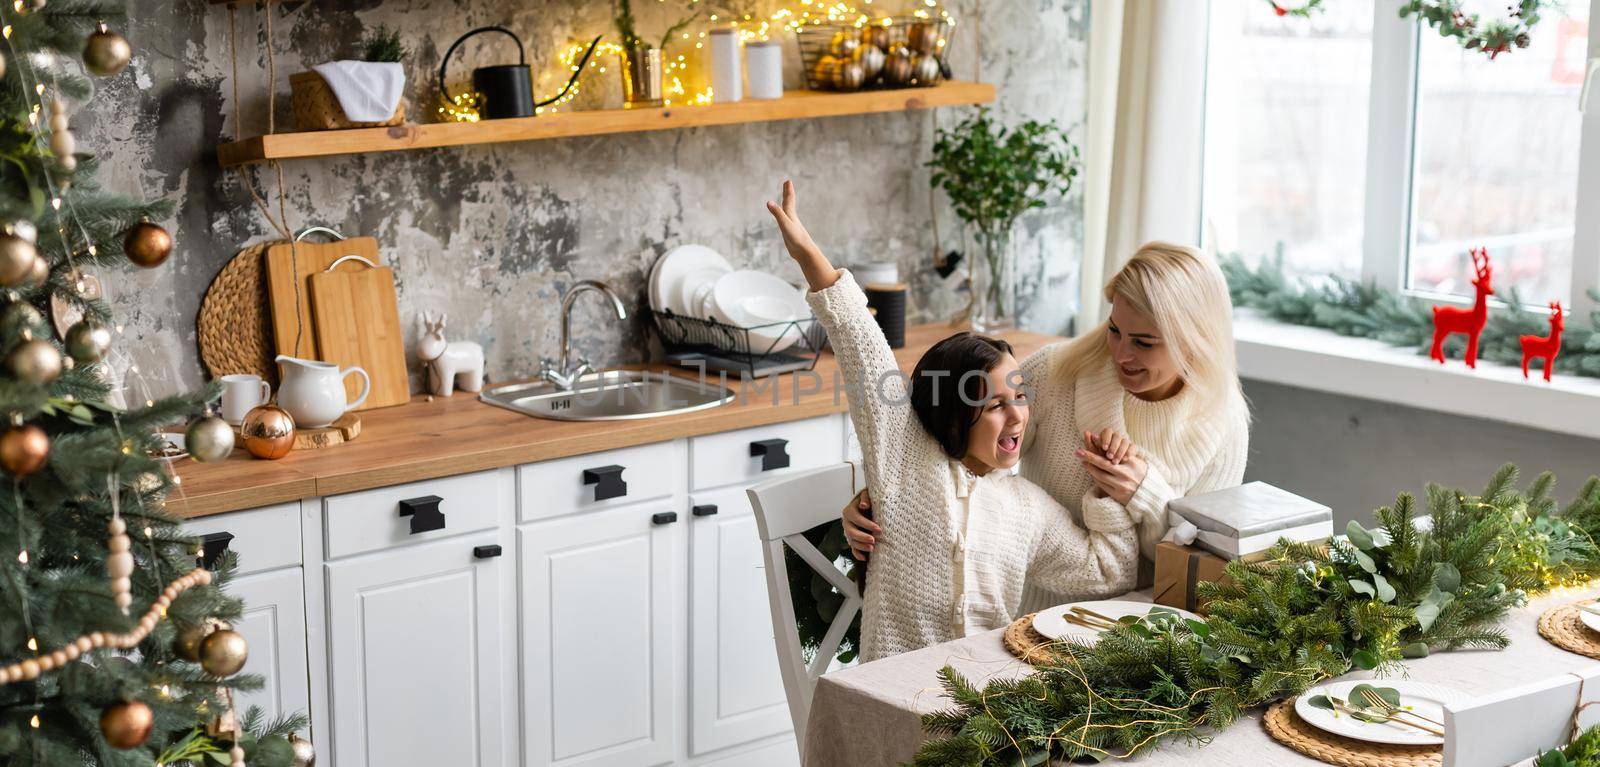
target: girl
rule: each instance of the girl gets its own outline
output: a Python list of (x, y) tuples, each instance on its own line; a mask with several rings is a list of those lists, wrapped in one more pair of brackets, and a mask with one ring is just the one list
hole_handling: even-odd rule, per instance
[[(1076, 339), (1046, 347), (1023, 361), (1021, 368), (1034, 396), (1032, 428), (1019, 471), (1080, 516), (1087, 512), (1076, 505), (1086, 493), (1123, 507), (1137, 522), (1143, 555), (1153, 559), (1155, 544), (1164, 537), (1186, 543), (1194, 540), (1195, 528), (1167, 512), (1167, 504), (1175, 498), (1236, 485), (1242, 481), (1247, 453), (1249, 416), (1236, 371), (1231, 321), (1232, 308), (1225, 280), (1216, 264), (1193, 248), (1157, 242), (1142, 246), (1104, 289), (1112, 308), (1109, 320)], [(881, 549), (896, 531), (865, 516), (872, 500), (864, 498), (845, 510), (846, 533), (859, 558)], [(1021, 609), (1032, 611), (1088, 596), (1040, 581), (1030, 584)], [(1132, 444), (1140, 446), (1136, 454), (1126, 454)]]
[(835, 270), (798, 220), (792, 183), (785, 181), (782, 206), (768, 202), (792, 257), (798, 262), (812, 291), (806, 298), (828, 335), (846, 382), (849, 406), (862, 449), (868, 484), (878, 502), (876, 516), (894, 531), (876, 550), (864, 597), (861, 656), (866, 661), (1009, 625), (1027, 580), (1065, 592), (1123, 593), (1133, 586), (1138, 544), (1131, 518), (1122, 506), (1103, 498), (1083, 500), (1083, 529), (1045, 491), (1008, 471), (1019, 462), (1030, 413), (1018, 365), (1006, 342), (963, 332), (939, 342), (918, 362), (908, 389), (886, 340), (867, 309), (865, 297), (848, 272)]

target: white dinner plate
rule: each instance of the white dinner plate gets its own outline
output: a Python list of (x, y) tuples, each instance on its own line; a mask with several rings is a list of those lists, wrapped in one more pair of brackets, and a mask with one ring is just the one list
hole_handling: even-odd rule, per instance
[(697, 294), (705, 290), (712, 290), (718, 278), (729, 271), (718, 266), (699, 269), (688, 275), (681, 281), (675, 296), (667, 302), (672, 312), (679, 315), (696, 316), (699, 305)]
[(1329, 732), (1362, 741), (1401, 745), (1440, 745), (1444, 738), (1397, 722), (1364, 722), (1342, 711), (1333, 711), (1313, 706), (1308, 702), (1313, 696), (1323, 695), (1349, 702), (1351, 689), (1361, 684), (1392, 688), (1398, 691), (1403, 709), (1438, 722), (1444, 722), (1443, 708), (1445, 704), (1465, 699), (1465, 693), (1445, 686), (1401, 679), (1371, 679), (1328, 682), (1311, 688), (1295, 700), (1295, 712), (1307, 723)]
[[(1589, 629), (1600, 634), (1600, 614), (1593, 613), (1580, 607), (1578, 614), (1581, 622)], [(1592, 601), (1582, 605), (1591, 609), (1600, 610), (1600, 601)]]
[(658, 311), (671, 311), (680, 315), (688, 312), (688, 307), (677, 305), (679, 301), (688, 299), (681, 292), (684, 281), (697, 272), (709, 269), (725, 272), (732, 271), (732, 265), (722, 256), (710, 248), (700, 245), (685, 245), (670, 250), (658, 260), (651, 283), (652, 306)]
[(716, 282), (711, 301), (714, 319), (740, 328), (757, 328), (749, 331), (750, 352), (760, 354), (782, 351), (800, 340), (798, 328), (790, 323), (811, 315), (802, 294), (796, 288), (777, 276), (762, 271), (742, 270), (723, 274)]
[(1067, 622), (1064, 617), (1072, 608), (1079, 607), (1115, 620), (1125, 616), (1145, 616), (1155, 609), (1176, 613), (1185, 618), (1205, 620), (1200, 616), (1188, 611), (1147, 602), (1116, 600), (1102, 600), (1064, 604), (1038, 612), (1033, 619), (1033, 628), (1046, 638), (1054, 640), (1084, 640), (1091, 643), (1100, 635), (1099, 631)]

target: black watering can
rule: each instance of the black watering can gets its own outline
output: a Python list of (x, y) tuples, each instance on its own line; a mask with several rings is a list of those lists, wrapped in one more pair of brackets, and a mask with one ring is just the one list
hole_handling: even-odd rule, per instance
[(601, 40), (597, 35), (575, 69), (571, 77), (560, 93), (545, 101), (535, 103), (532, 91), (532, 79), (521, 40), (511, 31), (499, 26), (488, 26), (472, 30), (456, 40), (450, 47), (442, 60), (439, 75), (440, 90), (447, 102), (454, 102), (447, 88), (446, 78), (449, 61), (456, 49), (469, 38), (484, 32), (498, 32), (510, 36), (518, 45), (519, 63), (481, 67), (473, 71), (473, 89), (484, 97), (479, 109), (481, 119), (501, 119), (533, 116), (538, 108), (558, 101), (570, 91)]

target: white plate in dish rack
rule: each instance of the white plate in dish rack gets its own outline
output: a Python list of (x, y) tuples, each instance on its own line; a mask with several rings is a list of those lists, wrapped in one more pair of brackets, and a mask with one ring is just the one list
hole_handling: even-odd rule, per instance
[(651, 306), (658, 311), (670, 311), (679, 315), (690, 315), (690, 308), (680, 303), (689, 297), (684, 294), (683, 283), (698, 272), (705, 273), (708, 269), (717, 274), (732, 271), (732, 266), (722, 255), (704, 245), (684, 245), (671, 250), (659, 258), (650, 281)]
[(1361, 684), (1393, 688), (1399, 693), (1402, 705), (1405, 709), (1437, 722), (1444, 722), (1443, 708), (1446, 704), (1465, 699), (1466, 694), (1456, 689), (1439, 685), (1400, 679), (1330, 681), (1310, 688), (1295, 701), (1295, 713), (1308, 723), (1331, 733), (1363, 741), (1401, 745), (1439, 745), (1444, 742), (1442, 737), (1396, 722), (1364, 722), (1342, 711), (1332, 711), (1313, 706), (1308, 702), (1312, 696), (1325, 695), (1349, 702), (1351, 689)]
[(1065, 615), (1074, 607), (1082, 608), (1115, 620), (1127, 616), (1144, 616), (1157, 609), (1178, 614), (1186, 619), (1205, 620), (1200, 616), (1191, 612), (1152, 603), (1120, 600), (1102, 600), (1070, 603), (1057, 606), (1038, 612), (1033, 619), (1033, 628), (1047, 638), (1054, 640), (1085, 640), (1092, 643), (1100, 632), (1090, 628), (1074, 624), (1065, 620)]

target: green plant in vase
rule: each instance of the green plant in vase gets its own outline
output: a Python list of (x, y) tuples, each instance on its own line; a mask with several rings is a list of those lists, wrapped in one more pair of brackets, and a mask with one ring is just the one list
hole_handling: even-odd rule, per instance
[(380, 24), (376, 29), (369, 33), (363, 41), (363, 60), (369, 62), (396, 63), (403, 61), (410, 52), (401, 39), (400, 32)]
[(637, 32), (637, 21), (632, 8), (632, 0), (612, 0), (613, 20), (625, 60), (622, 69), (625, 99), (629, 107), (660, 106), (664, 101), (664, 50), (669, 41), (679, 34), (701, 14), (697, 9), (670, 25), (658, 44), (653, 46)]
[(951, 129), (938, 130), (929, 167), (933, 169), (931, 184), (945, 191), (959, 216), (972, 231), (982, 251), (982, 263), (969, 262), (972, 302), (969, 310), (974, 329), (986, 333), (1017, 325), (1011, 235), (1018, 219), (1027, 211), (1045, 207), (1051, 197), (1068, 194), (1078, 173), (1078, 148), (1054, 122), (1029, 120), (1009, 129), (992, 118), (987, 109), (981, 109)]

